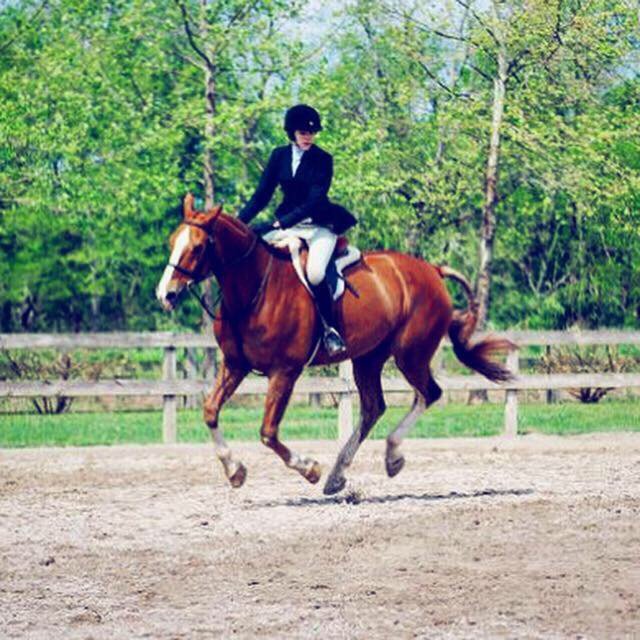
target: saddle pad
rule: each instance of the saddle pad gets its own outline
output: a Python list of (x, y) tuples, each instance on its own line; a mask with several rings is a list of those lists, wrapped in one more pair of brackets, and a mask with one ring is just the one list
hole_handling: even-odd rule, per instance
[[(327, 280), (331, 288), (334, 301), (339, 299), (345, 291), (345, 285), (343, 271), (349, 266), (360, 260), (361, 256), (360, 250), (353, 246), (349, 245), (343, 253), (337, 258), (332, 257), (327, 268)], [(309, 284), (306, 277), (306, 261), (307, 253), (302, 251), (306, 244), (301, 238), (293, 236), (283, 237), (271, 242), (275, 247), (288, 249), (291, 255), (292, 263), (299, 279), (305, 288), (311, 292)]]

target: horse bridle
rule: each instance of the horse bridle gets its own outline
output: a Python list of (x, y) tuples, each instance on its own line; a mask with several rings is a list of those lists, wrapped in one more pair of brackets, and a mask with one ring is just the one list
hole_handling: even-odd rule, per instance
[[(186, 285), (188, 292), (196, 298), (201, 306), (212, 320), (221, 319), (209, 307), (206, 302), (203, 295), (199, 295), (193, 288), (211, 276), (203, 276), (195, 270), (190, 270), (170, 262), (167, 264), (180, 273), (190, 278)], [(251, 310), (260, 297), (265, 287), (270, 274), (274, 256), (270, 255), (269, 263), (256, 293), (248, 305), (234, 315), (239, 316), (244, 314)], [(213, 225), (210, 230), (203, 225), (194, 221), (184, 220), (183, 224), (198, 228), (205, 232), (207, 239), (207, 243), (213, 246), (215, 251), (215, 236), (214, 231), (221, 211), (220, 209), (213, 219)], [(251, 255), (258, 243), (259, 235), (254, 233), (252, 240), (247, 250), (240, 256), (229, 263), (220, 265), (227, 269), (239, 264)], [(213, 303), (214, 309), (222, 298), (222, 289), (221, 289)]]

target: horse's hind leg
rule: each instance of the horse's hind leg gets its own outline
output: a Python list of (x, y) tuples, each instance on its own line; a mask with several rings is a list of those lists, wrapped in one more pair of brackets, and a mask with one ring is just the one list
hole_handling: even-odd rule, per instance
[(413, 406), (387, 438), (385, 464), (388, 476), (392, 477), (398, 474), (404, 465), (404, 456), (400, 453), (399, 448), (403, 440), (426, 409), (440, 398), (442, 391), (434, 380), (430, 369), (425, 359), (424, 351), (417, 351), (421, 356), (396, 357), (396, 363), (409, 382), (414, 387), (415, 395)]
[(329, 495), (337, 493), (343, 489), (346, 483), (343, 470), (350, 465), (359, 447), (386, 408), (381, 385), (381, 374), (384, 363), (388, 356), (388, 348), (382, 347), (375, 351), (353, 361), (354, 378), (359, 391), (361, 407), (360, 422), (340, 452), (324, 487), (324, 494)]
[(312, 459), (300, 456), (294, 453), (278, 439), (278, 429), (300, 371), (290, 372), (283, 372), (279, 371), (272, 374), (269, 378), (269, 383), (261, 432), (261, 441), (281, 458), (287, 466), (299, 472), (305, 479), (314, 484), (318, 482), (321, 476), (321, 468), (318, 462)]
[(225, 474), (234, 488), (242, 486), (246, 477), (246, 468), (241, 462), (234, 459), (231, 451), (225, 441), (221, 430), (218, 425), (218, 419), (220, 411), (224, 403), (233, 393), (249, 372), (244, 368), (230, 366), (223, 360), (220, 367), (214, 388), (210, 394), (205, 398), (204, 407), (204, 419), (211, 432), (217, 456), (223, 465)]

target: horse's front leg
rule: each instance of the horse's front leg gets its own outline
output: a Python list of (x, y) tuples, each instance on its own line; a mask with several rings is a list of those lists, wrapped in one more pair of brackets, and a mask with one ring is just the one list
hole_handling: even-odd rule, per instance
[(218, 425), (218, 419), (220, 411), (224, 403), (231, 396), (248, 373), (246, 368), (230, 366), (223, 360), (219, 369), (214, 388), (206, 398), (204, 404), (204, 419), (211, 432), (216, 453), (224, 468), (225, 474), (233, 488), (239, 488), (244, 483), (247, 471), (245, 466), (233, 457), (232, 453), (225, 441), (221, 430)]
[(300, 369), (293, 372), (289, 371), (285, 372), (279, 371), (270, 375), (264, 415), (261, 431), (261, 441), (268, 447), (277, 453), (287, 466), (297, 471), (311, 483), (317, 483), (321, 476), (321, 468), (318, 462), (312, 459), (300, 456), (293, 452), (278, 439), (278, 430), (296, 381), (300, 373)]

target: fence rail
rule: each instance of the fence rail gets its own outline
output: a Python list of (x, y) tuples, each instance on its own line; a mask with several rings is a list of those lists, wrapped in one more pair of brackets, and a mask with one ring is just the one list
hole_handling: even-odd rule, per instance
[[(0, 398), (65, 396), (72, 397), (122, 396), (163, 397), (163, 438), (165, 442), (175, 442), (177, 431), (177, 398), (181, 396), (195, 396), (208, 392), (212, 382), (203, 380), (185, 380), (177, 378), (177, 348), (217, 348), (212, 335), (160, 332), (148, 333), (116, 332), (109, 333), (59, 334), (0, 334), (0, 350), (49, 349), (162, 348), (164, 352), (162, 380), (135, 380), (125, 379), (101, 380), (93, 382), (74, 380), (36, 381), (0, 381)], [(478, 375), (448, 376), (440, 369), (437, 375), (438, 383), (446, 391), (505, 390), (505, 434), (511, 436), (517, 434), (518, 406), (518, 390), (555, 390), (586, 387), (601, 387), (614, 389), (640, 387), (640, 373), (580, 373), (519, 375), (519, 349), (509, 354), (507, 364), (517, 377), (499, 386)], [(575, 332), (523, 332), (513, 331), (501, 332), (499, 336), (508, 338), (520, 348), (524, 346), (615, 345), (640, 345), (640, 332), (613, 330)], [(353, 400), (356, 392), (350, 362), (340, 364), (338, 377), (300, 377), (295, 388), (295, 393), (338, 395), (338, 431), (340, 439), (346, 437), (353, 429)], [(248, 379), (241, 384), (236, 395), (266, 394), (268, 382), (264, 379)], [(384, 378), (383, 389), (387, 392), (404, 392), (412, 390), (403, 378)]]
[[(17, 349), (38, 349), (43, 348), (62, 349), (85, 348), (91, 349), (116, 348), (160, 348), (167, 347), (180, 348), (184, 347), (217, 348), (212, 334), (198, 333), (154, 332), (97, 332), (95, 333), (58, 333), (54, 334), (24, 333), (0, 334), (0, 350)], [(617, 345), (621, 344), (640, 345), (640, 331), (606, 329), (583, 331), (505, 331), (499, 332), (500, 337), (508, 338), (519, 346), (568, 346)], [(495, 335), (497, 332), (478, 332), (473, 338), (480, 339), (488, 335)], [(444, 345), (450, 344), (446, 339)]]

